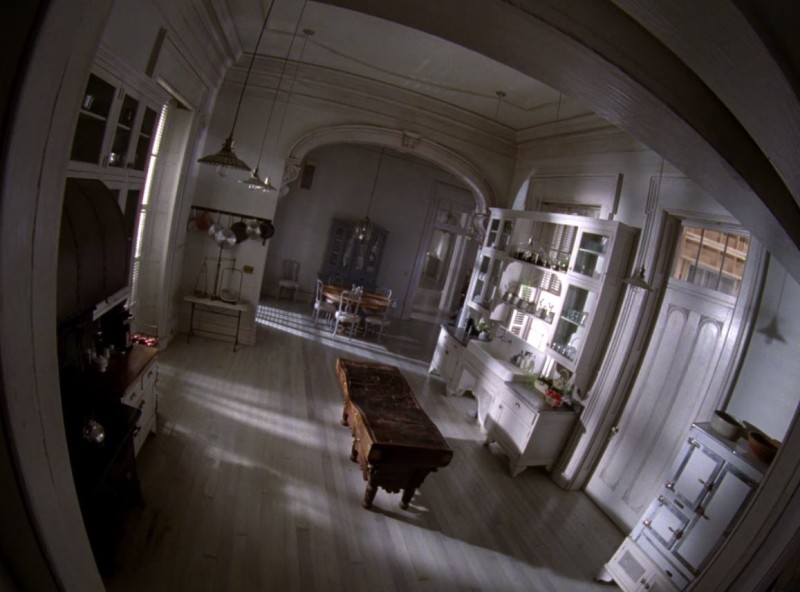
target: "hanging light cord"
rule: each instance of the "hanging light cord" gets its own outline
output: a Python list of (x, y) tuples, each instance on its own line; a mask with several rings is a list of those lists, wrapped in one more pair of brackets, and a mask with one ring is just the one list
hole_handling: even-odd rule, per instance
[(235, 112), (229, 137), (232, 137), (234, 132), (240, 109), (253, 65), (262, 37), (266, 29), (271, 12), (276, 0), (273, 0), (270, 5), (256, 43), (245, 77), (242, 91), (240, 94)]
[[(287, 106), (281, 119), (276, 138), (276, 144), (280, 140), (284, 123), (293, 91), (294, 86), (298, 75), (300, 66), (303, 62), (303, 59), (308, 37), (314, 35), (314, 31), (310, 29), (304, 29), (303, 31), (304, 37), (294, 76), (290, 84), (287, 96)], [(304, 10), (305, 8), (305, 2), (304, 4)]]
[(366, 218), (368, 219), (371, 208), (371, 205), (373, 200), (378, 178), (381, 165), (385, 150), (386, 149), (382, 148), (380, 153), (372, 188), (371, 191), (366, 214)]
[(275, 97), (270, 107), (266, 128), (263, 136), (259, 153), (259, 160), (256, 167), (258, 170), (263, 154), (264, 148), (268, 134), (275, 106), (278, 100), (286, 68), (293, 46), (296, 36), (306, 8), (306, 2), (304, 2), (301, 11), (300, 15), (297, 20), (287, 52), (279, 76), (279, 78), (275, 93)]

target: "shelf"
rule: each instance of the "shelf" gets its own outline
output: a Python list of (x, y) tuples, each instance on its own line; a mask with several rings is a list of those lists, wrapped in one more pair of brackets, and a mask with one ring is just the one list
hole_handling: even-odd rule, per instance
[(81, 109), (80, 111), (80, 115), (102, 122), (107, 122), (107, 116), (103, 116), (89, 110)]
[(562, 320), (566, 322), (576, 326), (577, 327), (584, 327), (585, 325), (571, 319), (562, 315), (561, 317), (560, 315), (560, 320)]
[(596, 251), (591, 249), (583, 248), (578, 248), (578, 252), (583, 252), (598, 256), (605, 256), (605, 252), (601, 251)]

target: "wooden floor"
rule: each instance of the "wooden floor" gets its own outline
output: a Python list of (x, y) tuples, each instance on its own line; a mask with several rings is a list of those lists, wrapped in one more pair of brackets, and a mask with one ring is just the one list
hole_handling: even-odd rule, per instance
[[(328, 332), (312, 328), (307, 304), (278, 309), (269, 301), (260, 308), (257, 345), (232, 352), (229, 343), (197, 337), (189, 345), (180, 337), (160, 356), (159, 411), (160, 433), (146, 442), (137, 460), (145, 503), (131, 515), (123, 540), (118, 572), (106, 582), (110, 592), (135, 591), (403, 591), (569, 591), (614, 590), (614, 586), (593, 583), (594, 576), (624, 537), (584, 493), (561, 491), (542, 469), (528, 469), (514, 479), (508, 475), (506, 459), (498, 449), (481, 447), (482, 433), (473, 419), (474, 400), (469, 397), (445, 397), (442, 380), (426, 373), (439, 328), (419, 321), (392, 324), (381, 345), (342, 338), (331, 340)], [(343, 402), (333, 366), (339, 356), (385, 361), (399, 366), (423, 406), (455, 452), (451, 465), (429, 476), (406, 511), (399, 509), (400, 495), (378, 491), (372, 511), (360, 507), (364, 486), (358, 466), (349, 460), (350, 434), (339, 422)]]

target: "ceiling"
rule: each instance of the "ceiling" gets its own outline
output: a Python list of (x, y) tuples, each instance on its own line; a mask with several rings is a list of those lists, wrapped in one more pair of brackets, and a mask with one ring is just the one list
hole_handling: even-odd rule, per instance
[[(259, 54), (284, 58), (291, 47), (290, 59), (372, 79), (429, 97), (498, 122), (516, 131), (567, 117), (592, 113), (587, 107), (532, 78), (475, 52), (426, 33), (361, 13), (325, 4), (300, 0), (275, 0), (266, 30), (258, 50)], [(227, 6), (244, 52), (243, 61), (253, 52), (269, 5), (266, 0), (227, 0)], [(303, 30), (310, 30), (314, 33), (306, 37)], [(506, 94), (498, 98), (498, 91)], [(295, 30), (298, 34), (292, 43)]]

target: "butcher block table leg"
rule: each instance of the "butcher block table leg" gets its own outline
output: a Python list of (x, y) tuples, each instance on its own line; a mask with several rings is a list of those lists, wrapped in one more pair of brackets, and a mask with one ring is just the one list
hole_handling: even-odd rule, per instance
[(370, 509), (377, 492), (378, 486), (375, 482), (375, 477), (377, 472), (374, 468), (370, 467), (369, 472), (369, 476), (362, 504), (363, 508)]
[(408, 509), (410, 502), (415, 494), (416, 488), (412, 487), (404, 490), (401, 499), (400, 507), (405, 510)]

